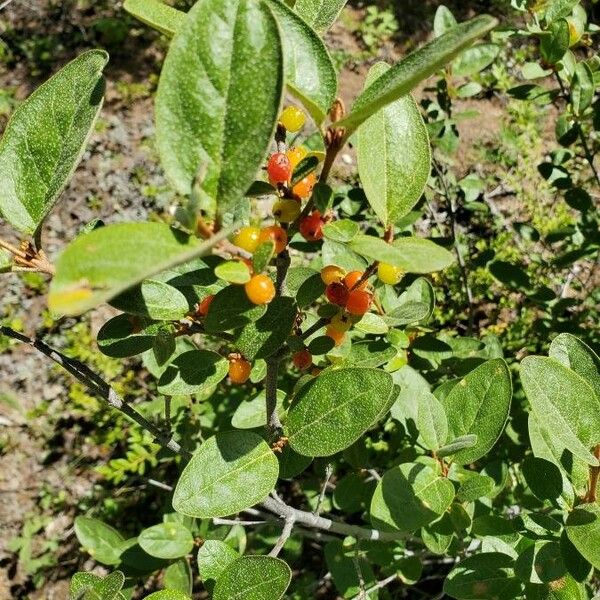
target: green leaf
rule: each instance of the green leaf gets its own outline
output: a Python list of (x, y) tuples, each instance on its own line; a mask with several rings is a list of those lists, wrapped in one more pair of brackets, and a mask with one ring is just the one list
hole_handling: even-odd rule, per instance
[(352, 345), (350, 352), (344, 361), (345, 366), (375, 368), (381, 366), (393, 358), (396, 354), (396, 349), (384, 340), (365, 340)]
[(423, 464), (411, 463), (404, 463), (387, 471), (378, 484), (372, 499), (370, 511), (371, 521), (374, 527), (386, 530), (398, 530), (406, 532), (412, 532), (438, 519), (450, 505), (454, 497), (454, 486), (448, 479), (441, 477), (430, 467)]
[(452, 254), (440, 246), (428, 240), (416, 237), (402, 237), (395, 240), (393, 244), (388, 244), (382, 239), (367, 235), (359, 234), (347, 245), (351, 250), (369, 259), (387, 263), (402, 268), (407, 272), (416, 273), (428, 273), (442, 270), (455, 262)]
[(314, 356), (318, 356), (327, 354), (335, 348), (335, 343), (331, 337), (325, 335), (314, 337), (309, 343), (308, 348), (309, 352)]
[(448, 444), (439, 449), (436, 454), (440, 458), (453, 455), (462, 450), (473, 448), (478, 444), (478, 436), (474, 434), (468, 434), (457, 438)]
[(250, 281), (251, 277), (250, 271), (246, 263), (238, 260), (231, 260), (219, 264), (215, 269), (215, 275), (220, 279), (229, 283), (242, 285)]
[(457, 384), (452, 389), (442, 402), (447, 415), (451, 439), (469, 434), (477, 435), (477, 443), (474, 447), (458, 451), (454, 456), (454, 461), (461, 465), (474, 462), (489, 452), (503, 431), (509, 415), (512, 395), (511, 376), (504, 359), (494, 359), (484, 363), (469, 373)]
[[(347, 548), (342, 540), (335, 540), (327, 543), (324, 548), (325, 568), (329, 570), (337, 591), (340, 592), (335, 595), (339, 598), (360, 598), (361, 585), (364, 589), (370, 589), (377, 581), (370, 562), (366, 557), (367, 552), (358, 552), (353, 547)], [(375, 592), (365, 597), (370, 599), (378, 598), (378, 594)]]
[(71, 580), (69, 588), (69, 598), (76, 598), (82, 600), (125, 600), (125, 598), (120, 592), (123, 586), (125, 579), (124, 574), (120, 571), (114, 571), (105, 577), (101, 577), (92, 573), (84, 572), (79, 572), (74, 574)]
[(171, 37), (181, 28), (185, 19), (185, 13), (174, 8), (158, 0), (125, 0), (123, 7), (125, 10), (142, 22)]
[(74, 526), (76, 536), (85, 551), (89, 553), (96, 561), (106, 565), (114, 565), (119, 563), (120, 557), (122, 550), (121, 544), (123, 543), (124, 539), (118, 531), (99, 520), (80, 516), (75, 519)]
[(350, 242), (360, 232), (360, 227), (357, 222), (347, 219), (340, 219), (326, 224), (323, 228), (323, 233), (325, 237), (334, 241), (344, 243)]
[(600, 357), (585, 343), (575, 336), (567, 333), (563, 333), (555, 337), (550, 345), (549, 356), (556, 359), (566, 367), (574, 371), (589, 383), (595, 392), (596, 396), (600, 398)]
[(580, 376), (563, 365), (557, 359), (535, 356), (528, 356), (521, 363), (521, 378), (523, 387), (537, 419), (541, 425), (546, 426), (561, 443), (575, 455), (591, 465), (598, 465), (598, 460), (588, 451), (600, 441), (600, 401), (589, 384)]
[(399, 327), (425, 320), (430, 316), (431, 312), (430, 306), (421, 302), (408, 301), (382, 316), (384, 320), (388, 325), (395, 327)]
[(461, 600), (487, 600), (493, 596), (495, 600), (511, 600), (521, 593), (521, 584), (514, 574), (514, 559), (507, 555), (497, 552), (487, 552), (468, 557), (463, 560), (452, 569), (444, 584), (444, 592), (453, 598)]
[(600, 505), (596, 503), (581, 505), (574, 509), (569, 515), (566, 522), (566, 530), (568, 538), (585, 559), (597, 569), (600, 569)]
[(31, 234), (39, 227), (56, 202), (80, 161), (102, 105), (105, 87), (102, 72), (108, 61), (108, 54), (101, 50), (90, 50), (69, 63), (51, 78), (39, 87), (15, 110), (0, 142), (0, 212), (9, 224), (22, 233)]
[(480, 498), (490, 495), (494, 489), (495, 483), (491, 477), (477, 473), (473, 473), (463, 481), (457, 493), (457, 498), (462, 502), (471, 502)]
[(455, 536), (455, 530), (449, 513), (447, 512), (436, 521), (426, 526), (422, 527), (420, 532), (423, 541), (427, 549), (434, 554), (442, 555), (446, 554)]
[[(411, 95), (408, 94), (379, 110), (359, 127), (357, 137), (357, 155), (360, 178), (369, 203), (380, 220), (385, 226), (389, 226), (408, 213), (416, 205), (424, 190), (431, 170), (431, 153), (428, 132), (417, 104)], [(377, 85), (377, 79), (390, 69), (386, 63), (378, 63), (369, 70), (365, 86)]]
[(497, 20), (487, 15), (482, 15), (460, 24), (406, 57), (392, 67), (372, 85), (360, 94), (355, 102), (351, 113), (335, 125), (345, 127), (348, 136), (363, 122), (382, 108), (411, 92), (420, 82), (432, 75), (456, 57), (476, 40), (484, 36), (497, 25)]
[(423, 392), (417, 396), (417, 428), (426, 447), (431, 450), (437, 450), (444, 446), (447, 440), (448, 434), (448, 423), (444, 408), (435, 396), (429, 392)]
[(119, 358), (134, 356), (152, 348), (156, 337), (166, 325), (126, 314), (122, 314), (111, 319), (103, 325), (98, 333), (97, 341), (100, 351), (107, 356)]
[[(266, 399), (266, 395), (264, 390), (250, 400), (245, 400), (238, 406), (233, 415), (231, 422), (232, 426), (238, 429), (252, 429), (267, 426)], [(284, 391), (277, 390), (277, 408), (278, 414), (281, 414), (284, 399), (286, 395)]]
[(586, 109), (592, 104), (594, 98), (595, 86), (594, 75), (589, 65), (585, 62), (579, 62), (576, 66), (571, 89), (573, 113), (577, 116), (581, 116)]
[(452, 68), (453, 74), (457, 76), (471, 76), (476, 74), (483, 70), (495, 61), (500, 51), (500, 47), (496, 44), (479, 44), (464, 51), (454, 62)]
[(209, 539), (205, 541), (198, 551), (197, 561), (199, 573), (203, 583), (208, 590), (212, 591), (214, 585), (225, 569), (239, 557), (239, 553), (228, 544), (222, 541)]
[(526, 548), (519, 556), (515, 565), (515, 573), (524, 581), (539, 584), (556, 581), (566, 575), (566, 568), (561, 553), (561, 549), (559, 543), (554, 541), (540, 540), (536, 540), (533, 545)]
[(273, 241), (267, 241), (259, 245), (252, 257), (252, 263), (255, 274), (264, 272), (274, 255), (275, 245)]
[(315, 30), (320, 33), (324, 33), (331, 27), (338, 17), (348, 0), (296, 0), (294, 8), (299, 15)]
[(563, 475), (558, 467), (553, 463), (542, 458), (528, 456), (522, 463), (522, 469), (523, 475), (528, 486), (534, 495), (541, 501), (549, 501), (563, 510), (570, 510), (573, 506), (575, 497), (573, 488), (570, 483)]
[(280, 348), (290, 334), (296, 319), (297, 309), (294, 299), (287, 297), (277, 297), (269, 304), (263, 316), (247, 325), (235, 334), (235, 346), (247, 359), (252, 360), (256, 358), (266, 358), (270, 356)]
[(173, 563), (166, 568), (163, 578), (163, 584), (167, 589), (180, 591), (189, 594), (192, 592), (192, 574), (190, 565), (187, 559), (182, 559)]
[(550, 23), (556, 19), (569, 16), (572, 12), (574, 7), (578, 4), (580, 0), (549, 0), (549, 2), (543, 3), (542, 7), (547, 7), (545, 14), (545, 18), (548, 23)]
[(283, 86), (283, 49), (277, 22), (271, 11), (264, 3), (251, 0), (199, 0), (188, 13), (182, 26), (172, 41), (162, 70), (156, 98), (157, 146), (165, 172), (179, 193), (186, 195), (190, 193), (193, 182), (200, 171), (202, 190), (217, 203), (218, 212), (224, 213), (233, 209), (245, 195), (266, 155), (274, 133), (281, 102)]
[(161, 376), (158, 383), (158, 392), (170, 396), (196, 394), (212, 388), (226, 377), (229, 369), (228, 361), (215, 352), (204, 350), (191, 350), (176, 357)]
[(179, 479), (173, 497), (173, 507), (178, 513), (199, 518), (221, 517), (234, 514), (252, 506), (261, 501), (273, 490), (278, 477), (278, 461), (268, 444), (255, 433), (244, 431), (218, 433), (204, 442), (186, 466)]
[(78, 315), (114, 297), (154, 275), (208, 253), (213, 246), (227, 236), (230, 231), (224, 230), (204, 243), (162, 223), (122, 223), (99, 228), (87, 234), (77, 237), (60, 255), (56, 264), (56, 273), (51, 283), (48, 303), (51, 311), (58, 314)]
[(194, 544), (194, 540), (188, 528), (181, 524), (176, 522), (169, 522), (159, 524), (143, 530), (138, 537), (138, 542), (141, 548), (151, 556), (164, 559), (174, 559), (182, 557), (186, 555), (192, 551)]
[(145, 597), (145, 600), (191, 600), (190, 596), (182, 591), (176, 590), (160, 590), (149, 595)]
[(222, 332), (240, 328), (260, 318), (266, 311), (265, 307), (252, 304), (248, 298), (243, 287), (239, 286), (228, 286), (216, 294), (211, 304), (208, 314), (205, 319), (204, 324), (207, 332)]
[(140, 285), (130, 289), (112, 299), (110, 303), (113, 307), (128, 313), (157, 320), (179, 320), (187, 314), (190, 308), (186, 297), (177, 289), (165, 283), (151, 279), (147, 279)]
[(382, 409), (393, 392), (393, 381), (390, 375), (380, 370), (364, 368), (348, 368), (331, 371), (327, 371), (300, 388), (286, 422), (287, 434), (291, 447), (299, 453), (308, 456), (330, 456), (350, 446), (382, 416)]
[(274, 557), (262, 556), (243, 556), (227, 566), (218, 579), (214, 589), (213, 600), (280, 600), (287, 589), (291, 580), (292, 573), (288, 565), (283, 561)]
[(434, 18), (434, 32), (437, 38), (441, 36), (457, 25), (457, 20), (449, 9), (444, 5), (440, 5), (437, 9)]
[(541, 54), (546, 64), (552, 65), (558, 63), (569, 49), (570, 38), (568, 22), (564, 19), (560, 19), (553, 22), (541, 38), (540, 49)]
[(272, 10), (281, 27), (285, 64), (286, 83), (291, 93), (304, 105), (318, 125), (322, 123), (335, 99), (337, 91), (337, 78), (335, 69), (326, 47), (323, 42), (311, 27), (296, 13), (278, 0), (267, 0), (268, 5)]

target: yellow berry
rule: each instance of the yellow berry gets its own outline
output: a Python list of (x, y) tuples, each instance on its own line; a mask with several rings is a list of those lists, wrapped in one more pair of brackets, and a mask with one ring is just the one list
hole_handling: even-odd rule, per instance
[(380, 263), (378, 267), (378, 276), (379, 280), (386, 284), (391, 285), (395, 285), (399, 283), (404, 273), (403, 269), (389, 264), (384, 263)]
[(337, 283), (342, 282), (346, 274), (345, 270), (335, 265), (330, 265), (323, 268), (320, 273), (322, 281), (327, 285), (329, 285), (332, 283)]
[(298, 201), (291, 199), (283, 199), (276, 202), (273, 207), (273, 215), (280, 223), (292, 223), (300, 214), (301, 210), (301, 206)]
[(232, 242), (237, 246), (250, 253), (254, 253), (260, 242), (260, 235), (261, 231), (258, 227), (247, 226), (240, 229), (235, 235)]
[(292, 133), (298, 132), (304, 126), (306, 118), (304, 112), (296, 106), (289, 106), (285, 108), (280, 117), (280, 122), (286, 130)]
[(351, 316), (344, 312), (340, 312), (342, 313), (337, 314), (332, 317), (329, 325), (329, 329), (340, 333), (344, 333), (350, 329), (353, 323)]
[(295, 147), (291, 147), (287, 152), (287, 156), (292, 166), (293, 171), (303, 159), (307, 157), (308, 153), (308, 150), (302, 146)]

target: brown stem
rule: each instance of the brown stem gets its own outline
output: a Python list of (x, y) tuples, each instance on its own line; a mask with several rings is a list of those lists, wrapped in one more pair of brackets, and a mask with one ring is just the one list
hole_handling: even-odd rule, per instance
[[(599, 478), (600, 476), (600, 466), (589, 466), (589, 488), (585, 497), (584, 498), (584, 503), (592, 503), (596, 502), (597, 494), (596, 492)], [(600, 459), (600, 444), (595, 447), (594, 452), (594, 456), (598, 459)]]

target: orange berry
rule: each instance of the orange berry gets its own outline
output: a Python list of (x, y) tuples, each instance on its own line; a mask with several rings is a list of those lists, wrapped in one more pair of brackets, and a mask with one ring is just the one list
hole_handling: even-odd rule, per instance
[(262, 229), (259, 236), (259, 244), (269, 241), (272, 241), (275, 245), (275, 253), (278, 254), (282, 252), (286, 248), (288, 241), (288, 237), (286, 231), (280, 226), (273, 225)]
[(309, 198), (317, 181), (315, 174), (311, 173), (305, 177), (297, 183), (296, 183), (292, 189), (292, 192), (297, 196), (303, 199)]
[(235, 235), (232, 240), (235, 245), (250, 253), (254, 253), (260, 242), (259, 238), (261, 230), (257, 227), (247, 226), (241, 228)]
[(353, 315), (364, 315), (370, 309), (373, 296), (367, 292), (361, 289), (355, 289), (350, 291), (346, 305), (346, 310)]
[(295, 169), (302, 160), (308, 155), (308, 151), (302, 146), (292, 147), (288, 150), (286, 154), (292, 166), (292, 169)]
[(312, 364), (312, 354), (308, 351), (309, 350), (305, 348), (293, 354), (292, 359), (293, 363), (298, 369), (303, 371), (308, 369)]
[(208, 314), (209, 308), (215, 296), (213, 295), (207, 295), (199, 304), (196, 313), (199, 317), (204, 317)]
[(326, 336), (330, 337), (334, 342), (337, 347), (343, 343), (345, 337), (345, 333), (337, 331), (331, 327), (329, 325), (326, 329)]
[(349, 294), (348, 290), (343, 283), (335, 282), (328, 285), (325, 291), (327, 299), (333, 304), (340, 306), (345, 306), (348, 298)]
[(334, 283), (338, 283), (342, 282), (346, 274), (345, 270), (335, 265), (330, 265), (323, 268), (320, 273), (322, 281), (327, 285)]
[(275, 296), (276, 292), (275, 287), (271, 279), (266, 274), (260, 274), (252, 277), (244, 286), (248, 298), (253, 304), (262, 305), (270, 303)]
[(232, 383), (239, 384), (243, 384), (249, 379), (252, 367), (248, 361), (242, 357), (236, 357), (234, 358), (230, 358), (229, 363), (229, 376)]
[[(344, 279), (344, 283), (349, 291), (353, 290), (365, 273), (361, 271), (351, 271), (346, 275)], [(365, 281), (359, 285), (356, 289), (365, 290), (368, 286), (368, 281)]]
[(344, 312), (342, 312), (332, 317), (330, 322), (329, 327), (338, 332), (344, 333), (350, 329), (353, 323), (353, 322), (349, 315)]

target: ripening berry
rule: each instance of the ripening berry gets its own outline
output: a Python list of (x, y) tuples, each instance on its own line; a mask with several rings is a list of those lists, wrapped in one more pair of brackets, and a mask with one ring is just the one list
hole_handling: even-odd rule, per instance
[(215, 296), (213, 295), (209, 295), (203, 299), (198, 306), (196, 313), (199, 317), (204, 317), (208, 314), (209, 308)]
[(298, 146), (289, 148), (286, 154), (291, 164), (293, 170), (298, 166), (303, 159), (307, 157), (308, 153), (308, 150), (302, 146)]
[(341, 333), (344, 333), (350, 329), (353, 323), (351, 317), (347, 313), (343, 312), (333, 316), (330, 322), (329, 328)]
[(360, 316), (364, 315), (370, 309), (373, 296), (367, 292), (361, 289), (354, 289), (349, 293), (346, 305), (346, 309), (350, 314)]
[(379, 280), (386, 284), (391, 285), (395, 285), (399, 283), (404, 273), (404, 269), (385, 263), (380, 263), (378, 266), (378, 276)]
[(330, 327), (326, 327), (326, 336), (330, 337), (334, 342), (337, 347), (343, 343), (345, 337), (345, 333), (337, 331)]
[(229, 376), (232, 383), (239, 384), (243, 384), (249, 379), (251, 371), (251, 365), (245, 358), (238, 356), (229, 358)]
[(314, 173), (310, 173), (296, 184), (292, 189), (293, 193), (297, 196), (303, 199), (307, 199), (311, 196), (313, 189), (317, 181), (316, 177)]
[(247, 226), (240, 229), (235, 235), (232, 242), (237, 246), (250, 253), (254, 253), (254, 252), (260, 243), (260, 236), (261, 230), (257, 227)]
[(291, 177), (292, 173), (292, 169), (290, 161), (286, 154), (282, 153), (273, 153), (268, 162), (267, 169), (267, 173), (272, 184), (286, 183)]
[(275, 244), (275, 253), (278, 254), (282, 252), (286, 248), (288, 241), (287, 233), (284, 229), (278, 226), (270, 226), (262, 229), (259, 235), (259, 244), (271, 241)]
[(311, 367), (312, 363), (312, 354), (308, 351), (309, 350), (305, 348), (293, 354), (292, 360), (294, 365), (300, 370), (304, 371)]
[(300, 214), (301, 210), (301, 206), (298, 201), (291, 199), (281, 199), (274, 204), (273, 209), (273, 215), (280, 223), (292, 223)]
[(338, 283), (342, 282), (346, 274), (345, 270), (335, 265), (330, 265), (325, 267), (321, 271), (321, 278), (323, 282), (327, 285), (334, 283)]
[(304, 112), (296, 106), (288, 106), (283, 111), (279, 120), (282, 126), (288, 131), (292, 133), (298, 132), (304, 126), (306, 119)]
[(351, 271), (346, 275), (344, 279), (344, 283), (349, 291), (353, 290), (357, 286), (356, 290), (357, 289), (365, 290), (368, 286), (368, 281), (366, 280), (362, 282), (358, 287), (357, 284), (361, 280), (365, 273), (361, 271)]
[(248, 298), (253, 304), (262, 305), (270, 303), (275, 296), (276, 292), (273, 282), (266, 274), (260, 274), (252, 277), (244, 286)]
[(301, 220), (299, 227), (300, 232), (307, 241), (317, 241), (323, 238), (322, 226), (323, 228), (323, 222), (320, 211), (316, 210)]
[(343, 283), (335, 282), (328, 285), (325, 292), (327, 298), (330, 302), (339, 306), (345, 306), (349, 295), (349, 291)]

